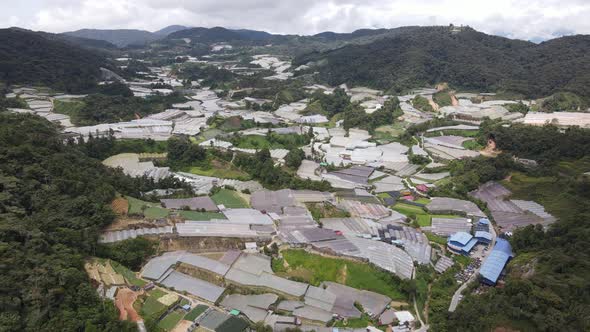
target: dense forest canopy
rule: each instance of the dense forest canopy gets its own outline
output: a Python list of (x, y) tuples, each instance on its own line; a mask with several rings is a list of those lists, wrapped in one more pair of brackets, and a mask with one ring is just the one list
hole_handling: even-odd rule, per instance
[(324, 52), (317, 52), (295, 58), (294, 66), (310, 63), (316, 64), (310, 71), (320, 70), (320, 79), (334, 86), (343, 83), (368, 86), (386, 90), (392, 89), (396, 91), (444, 82), (448, 82), (454, 87), (484, 91), (493, 90), (504, 90), (523, 94), (529, 97), (540, 97), (547, 96), (559, 91), (568, 91), (590, 98), (590, 57), (587, 52), (590, 48), (590, 36), (574, 36), (558, 38), (538, 45), (528, 42), (489, 35), (465, 27), (462, 32), (454, 33), (447, 27), (424, 27), (411, 30), (364, 45), (348, 45), (341, 48)]
[[(136, 326), (131, 323), (118, 321), (118, 314), (112, 302), (101, 302), (82, 267), (85, 257), (97, 254), (97, 241), (100, 229), (114, 221), (114, 215), (109, 205), (117, 192), (127, 195), (139, 195), (139, 190), (151, 190), (159, 186), (146, 178), (129, 178), (120, 171), (106, 168), (99, 160), (88, 157), (85, 153), (95, 153), (99, 142), (91, 142), (83, 145), (65, 144), (54, 125), (39, 117), (26, 114), (16, 115), (0, 111), (0, 331), (136, 331)], [(137, 258), (123, 256), (125, 262), (137, 262)], [(170, 181), (164, 186), (181, 186)], [(110, 143), (108, 139), (100, 139), (102, 145)]]
[(100, 67), (109, 67), (103, 55), (53, 38), (46, 38), (44, 35), (20, 29), (0, 29), (0, 81), (9, 84), (26, 84), (46, 86), (62, 91), (75, 92), (83, 92), (93, 89), (101, 76)]

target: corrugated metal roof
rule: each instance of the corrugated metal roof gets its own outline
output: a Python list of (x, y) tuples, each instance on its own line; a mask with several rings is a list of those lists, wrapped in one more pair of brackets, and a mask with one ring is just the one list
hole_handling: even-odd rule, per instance
[(470, 234), (465, 232), (458, 232), (451, 235), (448, 240), (449, 242), (453, 242), (459, 245), (464, 246), (474, 237)]
[(480, 275), (489, 283), (495, 284), (505, 266), (511, 257), (513, 257), (512, 249), (510, 243), (504, 239), (498, 238), (495, 245), (493, 250), (484, 262), (480, 270)]
[(161, 281), (161, 284), (169, 288), (173, 288), (178, 291), (185, 291), (193, 295), (211, 302), (216, 302), (226, 289), (207, 282), (176, 271), (174, 271)]

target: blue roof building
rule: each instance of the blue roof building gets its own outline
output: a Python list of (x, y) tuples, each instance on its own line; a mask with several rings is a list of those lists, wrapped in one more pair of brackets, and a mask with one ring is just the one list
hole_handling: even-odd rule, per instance
[(490, 222), (489, 220), (485, 218), (481, 218), (475, 225), (474, 229), (476, 232), (479, 231), (484, 231), (489, 232), (490, 228)]
[(475, 245), (477, 244), (478, 240), (468, 233), (464, 232), (457, 232), (449, 237), (447, 244), (447, 247), (453, 252), (459, 254), (468, 255)]
[(481, 281), (485, 284), (491, 285), (495, 285), (502, 271), (511, 258), (514, 256), (510, 243), (506, 239), (498, 238), (494, 247), (487, 259), (484, 262), (480, 270)]
[(483, 243), (488, 244), (492, 241), (492, 235), (490, 232), (484, 231), (476, 231), (474, 236), (478, 241), (479, 242)]

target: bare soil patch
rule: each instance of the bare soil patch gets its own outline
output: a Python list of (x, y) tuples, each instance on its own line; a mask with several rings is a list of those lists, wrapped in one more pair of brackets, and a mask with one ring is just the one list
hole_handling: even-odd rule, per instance
[(142, 320), (135, 309), (134, 310), (133, 304), (136, 300), (140, 292), (135, 292), (130, 289), (126, 288), (120, 288), (116, 296), (115, 303), (120, 313), (119, 320), (129, 320), (135, 322)]

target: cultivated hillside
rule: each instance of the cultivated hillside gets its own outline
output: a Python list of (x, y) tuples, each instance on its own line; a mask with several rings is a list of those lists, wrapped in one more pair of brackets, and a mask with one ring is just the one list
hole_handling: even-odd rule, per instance
[(295, 61), (295, 65), (313, 63), (320, 72), (320, 79), (334, 85), (345, 83), (370, 86), (375, 88), (401, 90), (445, 81), (454, 86), (466, 89), (489, 90), (507, 90), (533, 97), (545, 96), (561, 90), (571, 91), (590, 98), (590, 58), (587, 54), (590, 49), (590, 36), (576, 36), (559, 38), (539, 44), (489, 35), (467, 28), (460, 32), (451, 32), (450, 27), (425, 27), (411, 29), (362, 45), (349, 45), (336, 49), (299, 56)]

